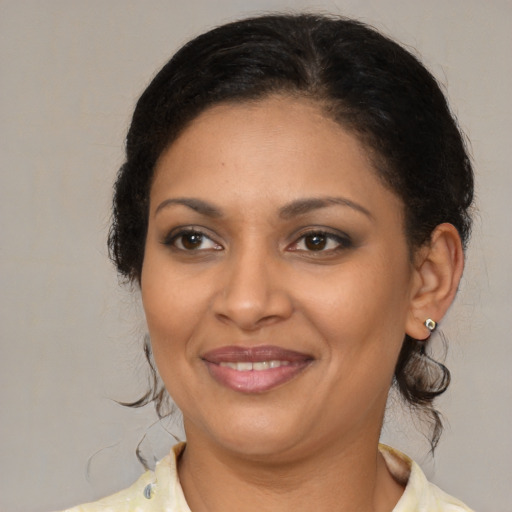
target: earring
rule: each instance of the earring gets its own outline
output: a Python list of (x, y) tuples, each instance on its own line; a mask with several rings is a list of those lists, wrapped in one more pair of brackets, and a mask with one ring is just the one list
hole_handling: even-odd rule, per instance
[(433, 320), (429, 318), (424, 322), (424, 324), (430, 332), (432, 332), (436, 329), (437, 325), (437, 323)]

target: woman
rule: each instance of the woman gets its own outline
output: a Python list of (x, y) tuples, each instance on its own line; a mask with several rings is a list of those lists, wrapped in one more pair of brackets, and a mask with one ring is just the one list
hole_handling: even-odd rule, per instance
[[(394, 383), (406, 401), (432, 420), (432, 448), (440, 437), (441, 423), (432, 401), (449, 386), (449, 370), (427, 356), (428, 339), (454, 299), (463, 268), (463, 249), (469, 234), (473, 185), (472, 170), (460, 132), (434, 79), (410, 53), (367, 26), (351, 20), (310, 15), (286, 16), (276, 15), (245, 20), (216, 28), (185, 45), (154, 79), (137, 104), (127, 141), (127, 158), (117, 178), (110, 245), (119, 273), (140, 286), (155, 362), (165, 387), (183, 414), (187, 440), (128, 489), (103, 500), (71, 510), (262, 511), (461, 511), (469, 508), (427, 482), (419, 467), (403, 454), (378, 444), (389, 388)], [(160, 415), (165, 404), (164, 391), (156, 386), (144, 400), (154, 401)]]

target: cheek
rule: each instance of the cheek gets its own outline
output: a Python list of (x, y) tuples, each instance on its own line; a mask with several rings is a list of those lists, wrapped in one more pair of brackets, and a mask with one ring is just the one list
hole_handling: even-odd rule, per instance
[(187, 356), (187, 352), (190, 348), (185, 341), (191, 338), (194, 322), (191, 314), (194, 310), (194, 306), (188, 306), (183, 293), (179, 292), (180, 288), (166, 286), (164, 282), (160, 281), (157, 286), (147, 286), (142, 288), (142, 295), (144, 307), (154, 360), (159, 374), (174, 402), (182, 409), (187, 404), (188, 388), (179, 384), (190, 381), (191, 368)]
[(144, 264), (141, 283), (142, 300), (154, 354), (159, 370), (162, 375), (166, 373), (165, 366), (181, 358), (186, 348), (183, 341), (190, 337), (198, 318), (200, 300), (197, 295), (197, 287), (169, 270), (165, 262), (161, 262), (148, 251)]
[(313, 322), (327, 345), (329, 356), (333, 364), (329, 366), (330, 380), (336, 389), (345, 389), (349, 396), (369, 398), (383, 392), (387, 394), (403, 339), (408, 308), (409, 273), (406, 260), (394, 261), (376, 259), (378, 263), (365, 262), (345, 269), (336, 276), (332, 276), (312, 295), (313, 286), (307, 286), (311, 293), (304, 293), (304, 311), (309, 321)]
[(376, 259), (377, 261), (349, 265), (331, 273), (320, 280), (315, 276), (311, 276), (304, 282), (300, 302), (305, 305), (305, 309), (315, 321), (318, 327), (328, 331), (331, 336), (348, 331), (375, 331), (384, 333), (388, 331), (403, 333), (406, 313), (408, 308), (409, 283), (408, 266), (402, 261), (384, 261)]

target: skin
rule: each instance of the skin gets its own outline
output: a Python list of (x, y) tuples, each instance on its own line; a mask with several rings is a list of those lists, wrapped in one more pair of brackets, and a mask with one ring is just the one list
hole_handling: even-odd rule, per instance
[[(141, 283), (142, 296), (156, 364), (168, 391), (183, 413), (188, 444), (179, 464), (180, 481), (193, 512), (210, 511), (392, 510), (404, 489), (391, 477), (377, 449), (387, 396), (404, 333), (426, 339), (425, 317), (440, 319), (453, 298), (463, 264), (455, 228), (443, 224), (435, 233), (434, 242), (411, 258), (404, 232), (403, 203), (376, 175), (365, 148), (356, 137), (322, 113), (318, 105), (297, 98), (273, 97), (256, 102), (212, 107), (197, 117), (159, 159), (150, 196), (150, 214)], [(249, 393), (230, 389), (213, 378), (203, 359), (205, 352), (232, 345), (248, 347), (271, 345), (309, 355), (310, 363), (292, 379), (263, 392)]]

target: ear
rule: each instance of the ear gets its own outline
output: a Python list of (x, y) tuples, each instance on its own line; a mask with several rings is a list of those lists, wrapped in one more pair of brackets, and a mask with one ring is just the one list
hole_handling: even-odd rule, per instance
[(457, 291), (464, 265), (464, 258), (461, 240), (457, 230), (452, 224), (444, 223), (437, 226), (431, 236), (430, 242), (426, 244), (417, 251), (414, 260), (414, 275), (409, 314), (406, 323), (406, 333), (413, 338), (420, 340), (428, 339), (430, 332), (423, 323), (429, 318), (438, 323), (444, 316), (453, 301)]

